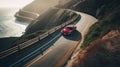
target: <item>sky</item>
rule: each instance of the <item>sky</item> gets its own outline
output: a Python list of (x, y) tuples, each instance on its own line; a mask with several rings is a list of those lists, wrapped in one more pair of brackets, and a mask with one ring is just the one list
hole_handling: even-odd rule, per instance
[(0, 0), (0, 7), (22, 7), (26, 5), (27, 4), (28, 4), (34, 0)]

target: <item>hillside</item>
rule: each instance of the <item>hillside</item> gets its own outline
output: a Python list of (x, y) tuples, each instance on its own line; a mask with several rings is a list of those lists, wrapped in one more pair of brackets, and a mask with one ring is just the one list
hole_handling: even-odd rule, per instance
[(85, 37), (84, 44), (82, 45), (87, 46), (88, 43), (92, 42), (92, 41), (102, 37), (103, 36), (107, 33), (111, 31), (111, 30), (115, 30), (118, 29), (116, 30), (120, 29), (120, 24), (119, 20), (120, 22), (119, 16), (120, 18), (120, 9), (119, 11), (120, 7), (119, 1), (116, 0), (111, 3), (107, 5), (106, 6), (106, 10), (104, 16), (103, 14), (103, 18), (100, 19), (97, 23), (90, 27), (90, 28), (86, 36)]
[[(74, 10), (86, 13), (92, 15), (97, 18), (98, 18), (104, 15), (104, 13), (106, 9), (105, 7), (110, 3), (112, 3), (112, 0), (67, 0), (67, 1), (69, 1), (64, 4), (61, 4), (65, 2), (63, 1), (66, 1), (66, 0), (61, 0), (60, 4), (56, 7), (65, 8), (69, 9), (67, 8)], [(115, 1), (117, 0), (113, 0)], [(110, 8), (110, 7), (109, 6), (109, 8)]]
[[(119, 20), (120, 16), (120, 3), (119, 5), (120, 1), (118, 0), (112, 0), (114, 1), (110, 0), (112, 1), (108, 3), (107, 4), (103, 4), (99, 7), (104, 7), (99, 9), (101, 12), (99, 12), (99, 16), (98, 17), (99, 21), (90, 27), (89, 31), (88, 32), (85, 37), (84, 41), (81, 47), (80, 47), (81, 49), (79, 50), (74, 54), (69, 62), (66, 67), (120, 67), (120, 38), (120, 21), (119, 23), (120, 19)], [(100, 1), (98, 0), (93, 0), (96, 1)], [(102, 3), (102, 1), (100, 2)], [(103, 2), (104, 3), (104, 0)], [(78, 8), (79, 10), (79, 7)]]
[(90, 43), (90, 46), (89, 46), (83, 50), (82, 51), (78, 51), (77, 54), (72, 57), (73, 60), (69, 62), (68, 66), (66, 67), (120, 67), (120, 63), (119, 65), (120, 61), (120, 30), (113, 30), (101, 38)]
[(71, 11), (69, 11), (61, 9), (53, 9), (51, 8), (48, 10), (35, 20), (39, 20), (36, 22), (34, 22), (29, 25), (26, 30), (26, 33), (24, 34), (28, 34), (42, 30), (40, 31), (43, 32), (47, 31), (52, 28), (61, 24), (71, 19), (76, 16), (77, 16), (77, 14)]

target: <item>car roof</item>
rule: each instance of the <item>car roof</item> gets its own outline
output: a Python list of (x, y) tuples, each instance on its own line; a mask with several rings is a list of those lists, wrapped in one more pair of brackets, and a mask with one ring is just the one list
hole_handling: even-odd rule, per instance
[(70, 24), (65, 27), (74, 27), (76, 25), (72, 24)]

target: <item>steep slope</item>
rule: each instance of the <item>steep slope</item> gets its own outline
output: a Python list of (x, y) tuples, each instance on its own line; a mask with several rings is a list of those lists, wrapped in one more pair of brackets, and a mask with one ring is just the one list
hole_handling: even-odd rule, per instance
[[(67, 65), (67, 67), (120, 67), (120, 38), (120, 21), (119, 23), (120, 19), (119, 20), (120, 16), (120, 3), (119, 5), (120, 1), (118, 0), (114, 0), (112, 1), (107, 4), (101, 5), (100, 7), (104, 6), (104, 10), (103, 8), (100, 9), (103, 9), (99, 11), (101, 11), (99, 17), (100, 17), (98, 22), (91, 26), (88, 32), (85, 37), (84, 41), (80, 49), (81, 50), (79, 50), (73, 55), (71, 59)], [(95, 0), (97, 1), (99, 0)], [(79, 7), (78, 8), (79, 10)]]
[(119, 65), (120, 61), (120, 30), (113, 30), (107, 34), (100, 39), (97, 40), (89, 44), (91, 45), (89, 46), (83, 50), (78, 52), (77, 52), (76, 56), (73, 56), (72, 58), (73, 60), (69, 62), (68, 66), (66, 67), (120, 67), (120, 63)]

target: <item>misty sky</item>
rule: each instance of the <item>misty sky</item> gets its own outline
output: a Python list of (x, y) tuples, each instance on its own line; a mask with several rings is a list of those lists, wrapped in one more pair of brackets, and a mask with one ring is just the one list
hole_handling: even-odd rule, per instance
[[(27, 4), (31, 3), (31, 2), (35, 0), (0, 0), (0, 7), (22, 7), (26, 5)], [(38, 0), (41, 1), (42, 4), (45, 4), (44, 2), (48, 3), (49, 4), (50, 3), (54, 4), (58, 3), (59, 0)], [(47, 4), (46, 4), (46, 5), (47, 5)]]
[(26, 5), (27, 4), (28, 4), (34, 0), (0, 0), (0, 7), (22, 7)]

